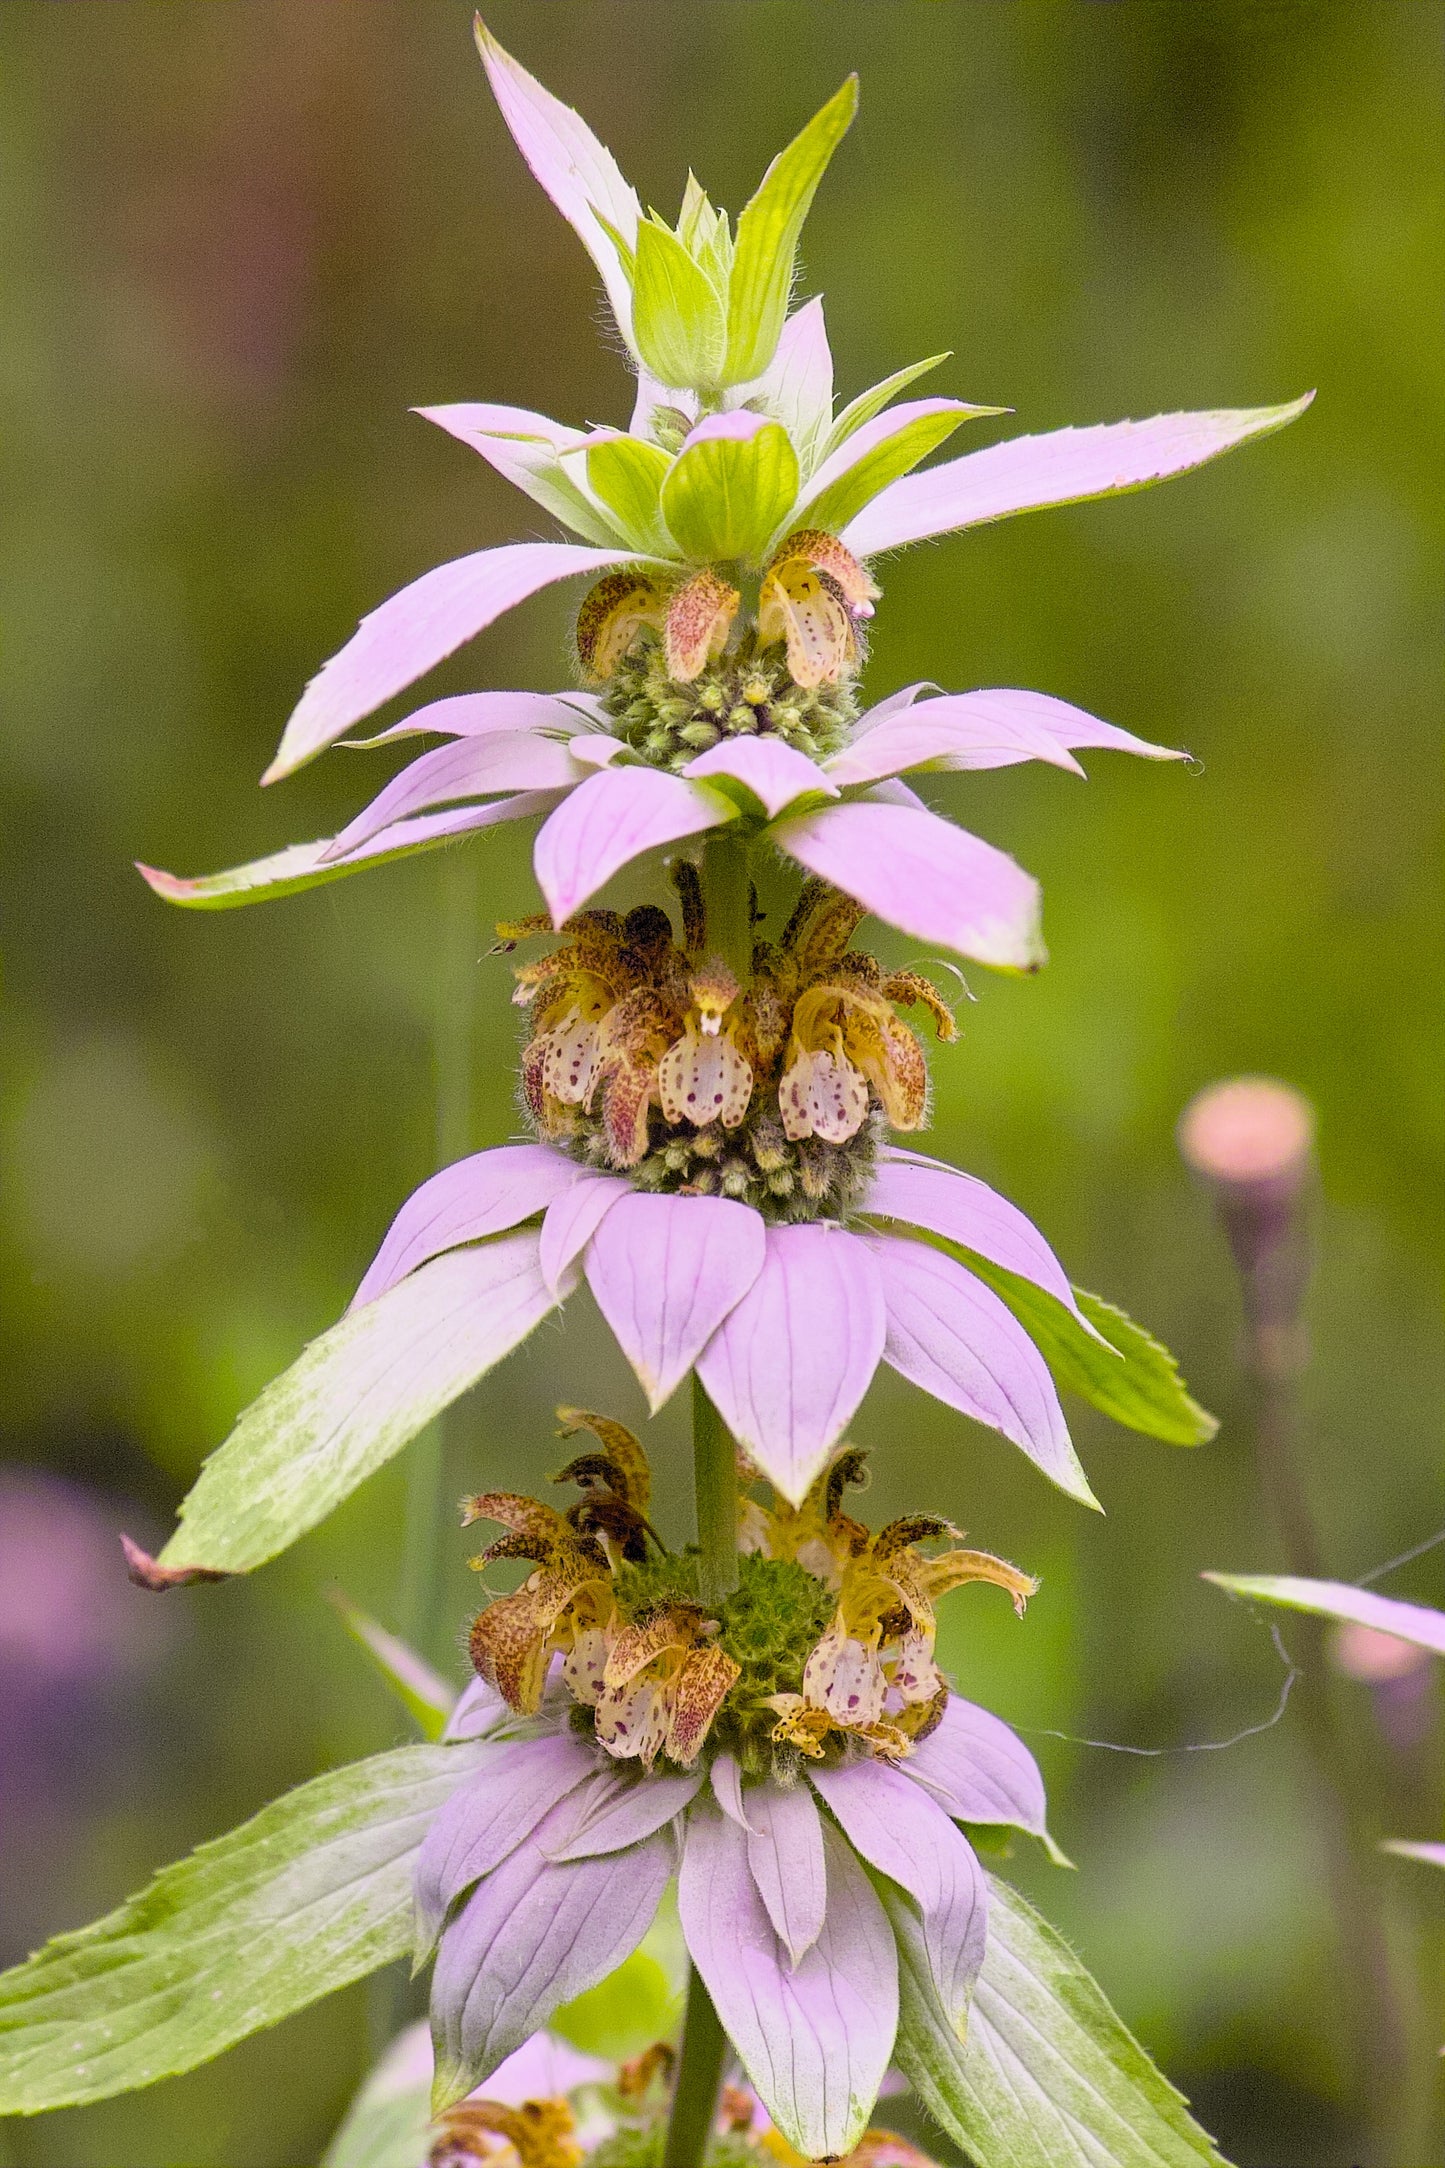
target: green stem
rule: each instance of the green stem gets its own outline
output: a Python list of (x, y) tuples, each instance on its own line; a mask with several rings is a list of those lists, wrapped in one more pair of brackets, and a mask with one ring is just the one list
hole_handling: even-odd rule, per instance
[(727, 2039), (703, 1981), (694, 1968), (690, 1973), (676, 2084), (663, 2152), (662, 2168), (701, 2168), (715, 2118), (727, 2052)]
[(737, 1523), (738, 1515), (736, 1445), (696, 1375), (693, 1379), (693, 1428), (696, 1520), (700, 1553), (700, 1599), (710, 1609), (724, 1601), (738, 1585)]
[(721, 957), (742, 985), (751, 977), (752, 957), (751, 887), (748, 846), (742, 839), (725, 832), (708, 838), (701, 869), (707, 920), (707, 942), (709, 951)]
[[(472, 1082), (479, 903), (476, 853), (449, 849), (440, 858), (440, 904), (432, 1032), (434, 1092), (434, 1158), (440, 1168), (468, 1151), (474, 1130)], [(407, 1458), (401, 1569), (397, 1597), (398, 1628), (403, 1639), (425, 1656), (435, 1655), (447, 1501), (464, 1487), (448, 1467), (454, 1440), (443, 1416), (427, 1427), (414, 1442)], [(379, 2054), (405, 2017), (409, 1993), (403, 1975), (392, 1965), (369, 1982), (369, 2029), (373, 2054)]]
[[(474, 852), (447, 850), (440, 857), (440, 915), (432, 1033), (435, 1113), (434, 1154), (437, 1167), (444, 1166), (465, 1154), (472, 1140), (472, 1082), (478, 907), (477, 864)], [(446, 1425), (440, 1417), (416, 1439), (408, 1456), (401, 1579), (398, 1604), (400, 1635), (421, 1653), (431, 1657), (437, 1622), (437, 1598), (448, 1491)]]

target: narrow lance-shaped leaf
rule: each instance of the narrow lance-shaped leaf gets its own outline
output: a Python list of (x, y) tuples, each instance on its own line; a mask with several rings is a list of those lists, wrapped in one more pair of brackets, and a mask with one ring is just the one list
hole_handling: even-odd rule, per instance
[(1364, 1626), (1445, 1657), (1445, 1611), (1377, 1594), (1368, 1589), (1344, 1583), (1290, 1576), (1238, 1576), (1209, 1572), (1201, 1577), (1237, 1596)]
[(895, 2059), (931, 2114), (978, 2168), (1144, 2168), (1224, 2168), (1213, 2142), (1189, 2115), (1183, 2098), (1154, 2067), (1070, 1949), (1008, 1884), (989, 1876), (989, 1939), (964, 2040), (951, 2027), (928, 1974), (921, 1919), (915, 1906), (891, 1884), (879, 1884), (900, 1953), (900, 2020)]
[(1174, 1445), (1191, 1446), (1207, 1443), (1218, 1431), (1218, 1422), (1191, 1397), (1168, 1350), (1122, 1310), (1078, 1287), (1072, 1290), (1082, 1316), (1109, 1344), (1103, 1346), (1060, 1301), (1028, 1280), (967, 1249), (944, 1243), (999, 1294), (1043, 1353), (1060, 1387), (1073, 1391), (1123, 1425)]
[(529, 1332), (556, 1301), (537, 1268), (537, 1235), (525, 1231), (434, 1259), (372, 1303), (351, 1312), (320, 1338), (244, 1412), (228, 1440), (211, 1456), (180, 1510), (180, 1525), (160, 1556), (160, 1567), (237, 1574), (263, 1564), (316, 1524)]
[(383, 1679), (412, 1716), (424, 1738), (433, 1742), (441, 1738), (457, 1698), (455, 1689), (404, 1641), (393, 1635), (337, 1588), (327, 1593), (349, 1634), (366, 1653)]
[(739, 220), (728, 298), (725, 382), (735, 383), (759, 376), (771, 360), (783, 328), (799, 236), (814, 195), (832, 155), (855, 115), (858, 98), (857, 77), (852, 75), (786, 149), (775, 158)]
[(178, 2074), (403, 1954), (410, 1942), (412, 1858), (434, 1815), (490, 1749), (473, 1744), (404, 1747), (322, 1776), (275, 1801), (247, 1823), (163, 1870), (146, 1890), (104, 1919), (56, 1940), (0, 1978), (0, 2114), (26, 2114), (99, 2100)]

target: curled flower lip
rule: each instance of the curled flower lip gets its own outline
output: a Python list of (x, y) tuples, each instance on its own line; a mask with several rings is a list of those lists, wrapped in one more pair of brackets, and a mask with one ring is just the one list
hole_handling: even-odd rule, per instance
[[(624, 1177), (588, 1172), (546, 1145), (514, 1145), (473, 1155), (432, 1177), (401, 1209), (357, 1292), (352, 1311), (375, 1301), (441, 1253), (505, 1234), (519, 1245), (518, 1271), (543, 1277), (555, 1303), (565, 1300), (582, 1275), (656, 1412), (693, 1367), (739, 1444), (788, 1500), (800, 1502), (856, 1412), (880, 1362), (1019, 1446), (1053, 1482), (1084, 1504), (1096, 1504), (1072, 1445), (1048, 1365), (1006, 1304), (961, 1262), (926, 1239), (932, 1233), (1027, 1279), (1079, 1314), (1067, 1277), (1043, 1238), (1022, 1213), (982, 1183), (918, 1156), (885, 1148), (854, 1227), (830, 1223), (771, 1225), (749, 1206), (723, 1197), (643, 1194)], [(541, 1213), (536, 1233), (508, 1234)]]
[(937, 1728), (898, 1765), (860, 1755), (783, 1788), (772, 1779), (746, 1784), (733, 1757), (718, 1755), (709, 1775), (619, 1777), (616, 1765), (559, 1728), (567, 1721), (559, 1699), (521, 1727), (480, 1680), (458, 1703), (449, 1735), (498, 1738), (487, 1759), (438, 1813), (417, 1857), (417, 1954), (438, 1953), (431, 1997), (440, 2109), (479, 2082), (568, 1996), (594, 1981), (642, 1938), (667, 1877), (677, 1871), (682, 1934), (759, 2097), (792, 2146), (809, 2158), (848, 2152), (866, 2123), (892, 2055), (898, 2008), (898, 1948), (869, 1871), (899, 1883), (921, 1920), (924, 1960), (945, 2010), (961, 2026), (987, 1945), (987, 1884), (960, 1822), (1014, 1826), (1048, 1842), (1043, 1784), (1029, 1749), (992, 1713), (951, 1695)]
[(647, 765), (606, 729), (596, 704), (583, 695), (486, 694), (431, 703), (386, 736), (434, 733), (445, 741), (406, 766), (337, 837), (196, 882), (142, 868), (154, 888), (174, 902), (220, 907), (302, 887), (496, 823), (543, 814), (533, 851), (535, 875), (558, 927), (634, 859), (728, 827), (754, 833), (805, 870), (822, 876), (899, 930), (1000, 969), (1027, 970), (1042, 961), (1037, 884), (1009, 856), (932, 811), (898, 779), (909, 774), (999, 768), (1037, 759), (1081, 774), (1074, 749), (1118, 750), (1157, 760), (1182, 757), (1047, 695), (1010, 688), (940, 695), (920, 683), (865, 712), (849, 745), (818, 761), (775, 737), (727, 737), (673, 774)]

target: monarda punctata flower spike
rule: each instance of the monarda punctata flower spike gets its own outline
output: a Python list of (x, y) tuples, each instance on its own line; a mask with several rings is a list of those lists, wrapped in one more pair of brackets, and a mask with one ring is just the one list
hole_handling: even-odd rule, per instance
[[(564, 1408), (562, 1430), (593, 1429), (601, 1450), (576, 1457), (558, 1476), (583, 1488), (567, 1512), (496, 1494), (467, 1502), (465, 1518), (499, 1520), (525, 1540), (503, 1537), (478, 1563), (524, 1552), (536, 1565), (521, 1589), (482, 1610), (470, 1642), (480, 1677), (453, 1714), (452, 1735), (496, 1739), (496, 1749), (439, 1812), (416, 1856), (416, 1955), (436, 1958), (431, 2003), (439, 2110), (477, 2086), (569, 1994), (580, 1993), (642, 1938), (669, 1874), (677, 1871), (685, 1942), (763, 2104), (789, 2143), (807, 2157), (845, 2154), (860, 2140), (894, 2048), (900, 1963), (920, 1962), (943, 2010), (961, 2027), (987, 1947), (987, 1883), (961, 1824), (1016, 1826), (1048, 1844), (1042, 1786), (1028, 1750), (993, 1716), (953, 1695), (932, 1657), (936, 1600), (965, 1581), (994, 1582), (1021, 1612), (1036, 1583), (1004, 1561), (961, 1547), (947, 1523), (922, 1515), (870, 1532), (843, 1509), (847, 1488), (863, 1479), (863, 1455), (843, 1447), (796, 1508), (758, 1498), (756, 1471), (739, 1463), (742, 1576), (720, 1605), (707, 1601), (698, 1551), (668, 1552), (644, 1522), (650, 1484), (640, 1442), (615, 1421)], [(874, 1888), (880, 1875), (908, 1893), (916, 1950)], [(518, 1668), (518, 1621), (533, 1653)]]
[(591, 579), (576, 620), (581, 692), (466, 694), (431, 703), (382, 734), (383, 744), (421, 733), (446, 741), (405, 768), (341, 834), (200, 880), (142, 869), (157, 891), (180, 904), (219, 908), (294, 891), (509, 820), (543, 815), (533, 857), (538, 883), (557, 929), (636, 858), (718, 830), (766, 844), (908, 934), (1001, 969), (1030, 970), (1043, 960), (1035, 882), (1007, 857), (929, 810), (902, 775), (1043, 760), (1079, 773), (1074, 750), (1108, 746), (1158, 759), (1178, 757), (1046, 695), (1002, 689), (925, 699), (917, 686), (861, 714), (854, 683), (879, 586), (869, 560), (898, 546), (1046, 505), (1132, 490), (1194, 466), (1291, 420), (1305, 404), (1154, 418), (1014, 440), (914, 473), (965, 422), (1003, 410), (945, 398), (892, 401), (943, 356), (904, 368), (834, 412), (833, 367), (818, 299), (787, 315), (802, 221), (857, 103), (850, 80), (773, 163), (734, 228), (690, 178), (676, 227), (648, 213), (584, 122), (542, 88), (478, 25), (478, 44), (502, 113), (532, 171), (592, 254), (639, 381), (630, 427), (577, 429), (511, 406), (471, 404), (420, 409), (553, 515), (577, 540), (503, 545), (440, 566), (382, 605), (306, 688), (266, 780), (290, 774), (527, 596), (568, 577)]

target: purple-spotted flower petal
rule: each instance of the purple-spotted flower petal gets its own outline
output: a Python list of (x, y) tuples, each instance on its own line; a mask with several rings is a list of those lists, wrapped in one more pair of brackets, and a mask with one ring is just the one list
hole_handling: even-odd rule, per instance
[(655, 1414), (697, 1362), (703, 1348), (756, 1282), (764, 1266), (767, 1239), (760, 1215), (740, 1203), (713, 1197), (651, 1196), (635, 1193), (616, 1203), (600, 1223), (586, 1253), (586, 1279), (607, 1321), (638, 1377)]
[(785, 1497), (799, 1504), (860, 1404), (882, 1354), (886, 1323), (883, 1284), (865, 1242), (835, 1226), (807, 1224), (768, 1229), (766, 1261), (754, 1285), (723, 1323), (697, 1361), (698, 1376), (733, 1435)]

